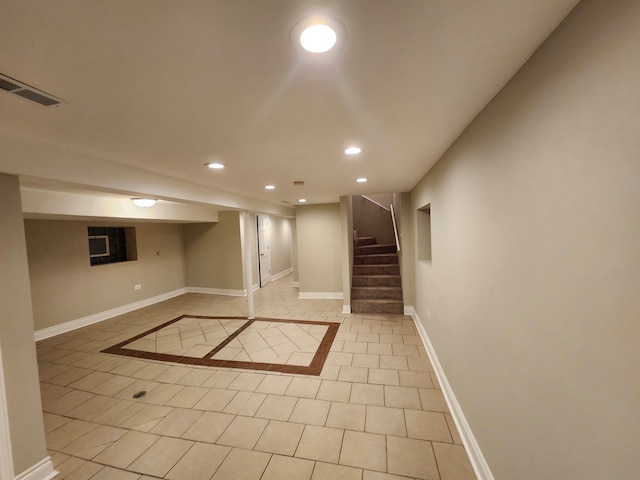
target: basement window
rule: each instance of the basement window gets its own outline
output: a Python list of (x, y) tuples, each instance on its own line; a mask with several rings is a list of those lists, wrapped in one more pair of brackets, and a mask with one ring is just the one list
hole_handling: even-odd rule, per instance
[(431, 240), (431, 205), (427, 204), (417, 210), (417, 217), (416, 221), (417, 225), (417, 255), (419, 261), (432, 261)]
[(135, 231), (135, 227), (102, 227), (98, 226), (94, 227), (89, 226), (88, 229), (88, 241), (90, 266), (92, 266), (123, 262), (137, 260), (137, 252)]

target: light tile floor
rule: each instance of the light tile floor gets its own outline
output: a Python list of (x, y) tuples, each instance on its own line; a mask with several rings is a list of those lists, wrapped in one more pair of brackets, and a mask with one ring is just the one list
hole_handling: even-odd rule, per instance
[[(181, 365), (100, 353), (104, 349), (182, 315), (235, 316), (246, 315), (245, 299), (199, 294), (188, 294), (41, 342), (37, 345), (47, 445), (61, 480), (148, 480), (156, 477), (177, 480), (272, 480), (277, 479), (322, 480), (326, 479), (383, 480), (419, 479), (468, 480), (475, 477), (430, 363), (409, 316), (341, 314), (341, 300), (299, 300), (288, 275), (255, 293), (256, 315), (261, 317), (336, 322), (341, 324), (323, 370), (318, 377), (245, 370)], [(134, 400), (133, 394), (144, 389), (146, 396)]]
[[(257, 320), (242, 331), (239, 335), (213, 355), (207, 358), (245, 362), (305, 366), (309, 366), (328, 329), (327, 325), (302, 324)], [(154, 353), (168, 354), (185, 357), (203, 358), (249, 320), (227, 319), (217, 319), (186, 317), (126, 344), (125, 349)]]

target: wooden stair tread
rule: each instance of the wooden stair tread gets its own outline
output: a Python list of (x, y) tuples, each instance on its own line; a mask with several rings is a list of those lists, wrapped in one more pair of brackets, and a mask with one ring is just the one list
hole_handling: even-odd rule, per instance
[(395, 244), (377, 244), (376, 237), (356, 237), (354, 241), (354, 249), (351, 296), (351, 310), (355, 313), (381, 313), (404, 314), (404, 303), (402, 297), (402, 290), (398, 252)]

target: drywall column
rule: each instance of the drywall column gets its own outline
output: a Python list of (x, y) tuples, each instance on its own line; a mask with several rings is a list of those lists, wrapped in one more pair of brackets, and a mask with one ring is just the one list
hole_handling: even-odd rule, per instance
[(352, 276), (353, 254), (353, 229), (352, 206), (352, 197), (345, 196), (340, 198), (340, 214), (343, 243), (341, 255), (342, 271), (343, 305), (343, 313), (351, 313), (351, 286)]
[(11, 440), (9, 428), (9, 421), (6, 402), (6, 394), (3, 369), (2, 356), (2, 348), (0, 343), (0, 480), (9, 479), (14, 479), (13, 462), (13, 458), (11, 446)]
[(415, 307), (415, 276), (414, 267), (416, 259), (415, 250), (416, 246), (416, 236), (412, 209), (411, 208), (411, 197), (410, 193), (406, 192), (399, 195), (399, 208), (396, 213), (400, 220), (399, 229), (401, 248), (400, 256), (402, 281), (404, 304), (411, 307)]
[(244, 283), (247, 293), (247, 305), (248, 311), (247, 318), (251, 319), (255, 318), (253, 292), (253, 283), (252, 276), (253, 272), (252, 259), (253, 250), (252, 249), (251, 235), (252, 229), (251, 214), (248, 212), (242, 212), (240, 226), (241, 230), (242, 252), (242, 260), (244, 276)]
[(2, 268), (0, 275), (0, 351), (1, 355), (0, 366), (3, 370), (5, 398), (0, 398), (0, 402), (4, 402), (9, 425), (10, 451), (13, 472), (19, 474), (29, 471), (30, 478), (51, 478), (54, 473), (52, 461), (47, 455), (35, 349), (33, 317), (23, 218), (18, 176), (0, 175), (0, 264)]

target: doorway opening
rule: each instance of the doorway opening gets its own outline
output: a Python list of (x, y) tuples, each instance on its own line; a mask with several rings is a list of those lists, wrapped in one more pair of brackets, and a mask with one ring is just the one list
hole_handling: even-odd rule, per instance
[(258, 267), (260, 283), (259, 287), (263, 287), (271, 281), (271, 265), (270, 246), (269, 223), (269, 215), (256, 215), (257, 223), (258, 258)]

